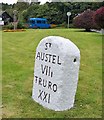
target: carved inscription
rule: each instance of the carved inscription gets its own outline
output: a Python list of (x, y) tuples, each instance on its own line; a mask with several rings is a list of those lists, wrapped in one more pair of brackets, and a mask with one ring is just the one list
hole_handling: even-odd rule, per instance
[[(53, 70), (52, 69), (52, 65), (50, 66), (46, 64), (49, 63), (56, 65), (60, 65), (59, 66), (61, 65), (61, 61), (60, 56), (59, 56), (55, 54), (46, 53), (41, 51), (37, 51), (36, 56), (36, 60), (43, 61), (46, 63), (44, 64), (41, 63), (40, 65), (41, 73), (39, 73), (43, 75), (43, 79), (42, 77), (39, 77), (39, 75), (35, 75), (35, 84), (37, 84), (37, 85), (42, 87), (43, 88), (47, 88), (49, 90), (53, 91), (55, 94), (58, 90), (58, 86), (57, 84), (52, 82), (52, 78), (55, 74)], [(38, 96), (37, 96), (39, 100), (43, 100), (42, 101), (47, 103), (51, 103), (51, 94), (44, 90), (39, 89), (38, 94)], [(52, 49), (53, 44), (51, 43), (45, 43), (44, 46), (45, 51), (48, 51), (48, 49)], [(49, 79), (44, 79), (44, 76), (47, 76), (48, 78)]]

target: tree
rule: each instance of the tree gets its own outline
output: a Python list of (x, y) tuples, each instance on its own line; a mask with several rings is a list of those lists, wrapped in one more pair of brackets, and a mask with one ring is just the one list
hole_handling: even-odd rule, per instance
[(27, 9), (29, 7), (29, 3), (25, 2), (17, 2), (14, 6), (15, 9), (20, 12)]
[(93, 19), (94, 11), (93, 11), (89, 9), (85, 11), (74, 18), (73, 23), (75, 27), (80, 28), (84, 28), (87, 30), (85, 31), (90, 31), (90, 29), (94, 28), (98, 27), (97, 26), (94, 21)]
[(102, 7), (98, 9), (95, 11), (94, 18), (94, 20), (98, 26), (100, 26), (103, 30), (104, 28), (104, 7)]
[[(27, 22), (28, 20), (28, 18), (33, 17), (43, 17), (47, 18), (49, 23), (59, 24), (63, 24), (63, 22), (66, 27), (67, 22), (68, 18), (67, 20), (67, 14), (65, 13), (70, 12), (72, 13), (70, 17), (70, 23), (72, 23), (72, 19), (78, 14), (82, 12), (87, 9), (90, 9), (95, 10), (101, 7), (102, 6), (104, 6), (104, 2), (96, 2), (98, 3), (92, 2), (94, 3), (90, 2), (86, 3), (87, 2), (80, 2), (82, 3), (76, 2), (58, 2), (60, 3), (54, 2), (48, 2), (44, 4), (43, 5), (38, 2), (31, 2), (31, 4), (30, 4), (26, 2), (22, 2), (23, 1), (25, 0), (20, 0), (21, 2), (17, 2), (16, 4), (10, 5), (2, 3), (0, 5), (2, 4), (2, 10), (8, 12), (12, 17), (13, 15), (13, 10), (17, 10), (19, 13), (18, 12), (19, 20), (19, 21), (23, 22)], [(36, 0), (31, 0), (34, 1)]]

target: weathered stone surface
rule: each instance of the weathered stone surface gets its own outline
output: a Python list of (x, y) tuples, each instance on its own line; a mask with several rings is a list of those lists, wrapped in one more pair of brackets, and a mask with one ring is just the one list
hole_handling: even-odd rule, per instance
[(36, 50), (35, 62), (34, 73), (34, 79), (32, 97), (33, 99), (40, 104), (45, 107), (56, 111), (61, 111), (69, 109), (74, 106), (75, 95), (77, 87), (78, 79), (79, 68), (80, 62), (80, 52), (76, 45), (69, 40), (62, 37), (54, 36), (50, 36), (41, 40)]

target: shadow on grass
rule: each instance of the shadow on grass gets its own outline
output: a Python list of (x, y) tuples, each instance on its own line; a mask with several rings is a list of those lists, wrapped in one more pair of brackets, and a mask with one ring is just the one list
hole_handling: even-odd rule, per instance
[(87, 31), (84, 29), (79, 29), (78, 31), (76, 28), (74, 32), (81, 32), (88, 33), (86, 32), (93, 33), (97, 33), (94, 31)]
[(78, 32), (83, 33), (81, 32), (86, 33), (98, 33), (93, 35), (96, 36), (102, 37), (103, 41), (104, 39), (104, 34), (99, 33), (95, 31), (87, 31), (84, 29), (79, 29), (78, 31), (76, 28), (74, 32)]

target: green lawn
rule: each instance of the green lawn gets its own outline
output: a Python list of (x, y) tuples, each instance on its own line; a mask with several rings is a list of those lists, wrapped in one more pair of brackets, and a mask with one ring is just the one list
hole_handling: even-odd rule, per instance
[[(2, 33), (0, 29), (0, 106), (2, 106)], [(0, 107), (0, 119), (2, 118), (2, 110), (1, 107)], [(0, 28), (1, 29), (1, 28)]]
[[(3, 32), (2, 35), (2, 88), (3, 94), (2, 98), (3, 104), (3, 117), (6, 118), (61, 118), (101, 118), (102, 116), (102, 38), (101, 34), (93, 32), (84, 32), (83, 30), (75, 29), (43, 29), (45, 30), (37, 29), (35, 30), (33, 29), (29, 30), (24, 31), (26, 32)], [(45, 37), (52, 35), (62, 36), (69, 39), (75, 43), (77, 45), (81, 52), (81, 62), (80, 69), (78, 86), (74, 108), (71, 109), (66, 111), (61, 112), (57, 112), (43, 108), (42, 106), (33, 101), (31, 97), (32, 93), (33, 74), (34, 70), (34, 61), (36, 48), (40, 40)]]

